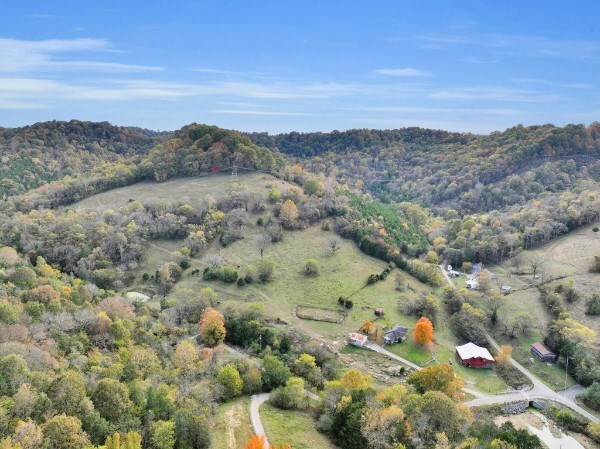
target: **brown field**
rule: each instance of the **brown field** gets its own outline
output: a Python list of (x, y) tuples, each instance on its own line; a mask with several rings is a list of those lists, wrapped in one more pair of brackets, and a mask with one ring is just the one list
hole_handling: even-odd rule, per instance
[(303, 319), (328, 322), (335, 323), (341, 323), (347, 315), (346, 311), (311, 306), (301, 305), (300, 304), (296, 306), (296, 316)]

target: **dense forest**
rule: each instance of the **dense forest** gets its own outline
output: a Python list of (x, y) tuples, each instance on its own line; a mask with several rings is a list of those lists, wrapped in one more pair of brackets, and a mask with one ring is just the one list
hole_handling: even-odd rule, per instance
[(147, 153), (160, 137), (159, 133), (147, 130), (114, 126), (106, 122), (83, 122), (74, 120), (69, 122), (53, 121), (15, 129), (0, 128), (0, 195), (18, 195), (52, 181), (68, 176), (72, 177), (90, 173), (95, 168), (110, 163), (122, 162), (128, 159), (137, 160), (135, 156)]
[(550, 125), (527, 127), (520, 126), (483, 136), (413, 128), (386, 131), (370, 130), (352, 130), (344, 132), (270, 135), (258, 133), (249, 135), (254, 142), (281, 151), (306, 170), (371, 195), (384, 202), (404, 204), (404, 210), (415, 204), (424, 208), (426, 214), (414, 214), (415, 224), (425, 227), (430, 239), (447, 258), (459, 266), (464, 261), (498, 262), (520, 248), (531, 248), (597, 219), (600, 215), (600, 123), (588, 125), (569, 125), (561, 128)]

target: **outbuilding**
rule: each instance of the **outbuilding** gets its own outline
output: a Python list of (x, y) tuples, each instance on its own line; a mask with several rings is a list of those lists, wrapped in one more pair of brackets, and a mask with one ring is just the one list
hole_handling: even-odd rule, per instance
[(477, 280), (475, 279), (470, 279), (465, 282), (465, 284), (466, 288), (472, 290), (477, 290), (479, 285)]
[(355, 346), (360, 347), (364, 346), (364, 344), (368, 341), (368, 337), (365, 335), (357, 333), (350, 333), (348, 336), (348, 343)]
[(491, 368), (495, 362), (494, 358), (486, 348), (478, 346), (471, 342), (464, 345), (456, 347), (456, 353), (462, 365), (465, 366), (477, 368)]
[(557, 355), (549, 350), (544, 344), (537, 342), (531, 345), (531, 353), (540, 360), (544, 362), (549, 362), (551, 363), (557, 360)]

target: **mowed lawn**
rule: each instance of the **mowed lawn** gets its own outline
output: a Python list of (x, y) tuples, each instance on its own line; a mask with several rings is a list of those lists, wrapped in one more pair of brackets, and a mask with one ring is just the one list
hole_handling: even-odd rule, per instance
[(215, 427), (212, 432), (213, 440), (212, 449), (237, 449), (245, 447), (248, 440), (252, 437), (253, 433), (250, 422), (250, 412), (249, 414), (250, 401), (250, 397), (244, 397), (223, 404), (219, 406), (215, 417)]
[(260, 407), (260, 412), (261, 418), (268, 440), (271, 445), (278, 445), (284, 443), (289, 443), (293, 449), (338, 449), (327, 436), (316, 429), (316, 423), (311, 413), (306, 411), (281, 410), (272, 406), (267, 403)]

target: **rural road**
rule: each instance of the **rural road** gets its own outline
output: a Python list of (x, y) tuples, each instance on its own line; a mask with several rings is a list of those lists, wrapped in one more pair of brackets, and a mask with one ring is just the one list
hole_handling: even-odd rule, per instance
[[(532, 382), (533, 388), (526, 392), (518, 391), (488, 396), (488, 395), (478, 397), (465, 403), (467, 406), (480, 406), (507, 403), (524, 400), (544, 399), (559, 403), (567, 407), (590, 420), (596, 423), (600, 422), (596, 416), (588, 412), (574, 402), (573, 394), (578, 390), (573, 387), (570, 392), (566, 392), (563, 396), (550, 388), (519, 363), (511, 357), (511, 363)], [(486, 338), (495, 350), (499, 351), (500, 347), (496, 341), (486, 332)], [(456, 287), (441, 264), (439, 267), (448, 284), (454, 287)]]
[(265, 438), (265, 449), (269, 447), (266, 435), (260, 416), (259, 410), (261, 405), (267, 401), (270, 397), (270, 393), (264, 393), (260, 394), (251, 396), (250, 409), (250, 417), (251, 423), (253, 430), (256, 435), (263, 435)]

